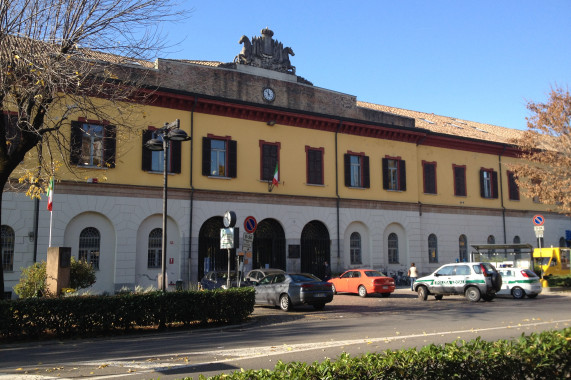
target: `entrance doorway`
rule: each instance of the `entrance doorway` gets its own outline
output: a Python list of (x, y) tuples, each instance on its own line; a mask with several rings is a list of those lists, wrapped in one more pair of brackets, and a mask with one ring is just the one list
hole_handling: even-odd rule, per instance
[(256, 269), (265, 267), (266, 265), (271, 268), (286, 270), (286, 261), (285, 234), (283, 228), (277, 220), (269, 218), (260, 221), (254, 234), (253, 249), (253, 268)]
[(307, 273), (311, 273), (320, 278), (324, 278), (324, 262), (326, 261), (330, 262), (330, 245), (331, 243), (328, 230), (322, 222), (315, 220), (305, 225), (302, 231), (301, 238), (301, 271)]

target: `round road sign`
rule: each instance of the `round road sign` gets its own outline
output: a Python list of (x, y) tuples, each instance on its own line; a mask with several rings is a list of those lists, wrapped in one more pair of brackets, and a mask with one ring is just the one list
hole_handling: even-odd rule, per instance
[(254, 233), (257, 227), (257, 223), (256, 219), (252, 216), (249, 216), (245, 218), (244, 225), (245, 231), (249, 233)]
[(538, 215), (533, 216), (533, 218), (532, 220), (534, 225), (538, 226), (542, 226), (544, 224), (544, 220), (545, 221), (543, 216), (538, 214)]

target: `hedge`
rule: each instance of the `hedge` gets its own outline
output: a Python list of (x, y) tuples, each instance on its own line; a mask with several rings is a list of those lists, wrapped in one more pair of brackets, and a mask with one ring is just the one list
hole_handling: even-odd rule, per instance
[(185, 325), (215, 323), (237, 323), (247, 318), (254, 311), (254, 288), (234, 288), (227, 290), (162, 292), (158, 291), (140, 294), (126, 293), (110, 296), (78, 296), (51, 298), (34, 298), (18, 300), (0, 300), (0, 337), (6, 339), (52, 337), (79, 337), (105, 334), (140, 327), (163, 327), (181, 324)]
[[(236, 371), (231, 374), (222, 374), (207, 378), (213, 380), (298, 379), (311, 380), (334, 379), (385, 379), (389, 380), (396, 379), (424, 380), (444, 378), (449, 379), (566, 379), (571, 378), (571, 327), (560, 331), (548, 331), (528, 336), (522, 335), (518, 340), (503, 340), (492, 342), (485, 341), (480, 338), (467, 342), (460, 340), (443, 345), (429, 345), (418, 350), (414, 348), (394, 351), (390, 350), (353, 357), (345, 353), (333, 361), (328, 359), (320, 363), (307, 364), (303, 362), (286, 363), (279, 361), (273, 370), (246, 370)], [(203, 380), (207, 377), (200, 375), (199, 379)]]
[(571, 275), (562, 276), (548, 275), (549, 276), (544, 276), (544, 279), (548, 281), (547, 282), (549, 287), (571, 287)]

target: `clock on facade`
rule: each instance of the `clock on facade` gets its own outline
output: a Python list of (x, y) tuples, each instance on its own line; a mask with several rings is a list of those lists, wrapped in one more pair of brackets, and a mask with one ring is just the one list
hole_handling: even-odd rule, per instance
[(268, 87), (267, 87), (263, 89), (263, 97), (265, 101), (271, 102), (275, 100), (275, 94), (274, 90)]
[(223, 219), (223, 223), (226, 228), (231, 228), (235, 226), (236, 220), (236, 216), (235, 212), (231, 211), (227, 211), (224, 215)]

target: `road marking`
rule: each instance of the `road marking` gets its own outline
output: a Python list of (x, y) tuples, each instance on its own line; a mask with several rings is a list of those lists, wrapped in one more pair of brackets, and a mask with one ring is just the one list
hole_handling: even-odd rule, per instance
[[(215, 363), (225, 363), (244, 358), (250, 359), (280, 355), (288, 353), (308, 351), (327, 348), (340, 347), (360, 344), (387, 343), (398, 340), (409, 339), (423, 337), (437, 336), (467, 333), (475, 333), (515, 328), (519, 329), (529, 327), (557, 324), (571, 324), (571, 319), (552, 321), (543, 321), (513, 324), (506, 326), (457, 330), (405, 335), (400, 335), (397, 331), (396, 335), (374, 338), (366, 338), (338, 341), (330, 341), (311, 343), (289, 344), (243, 348), (237, 349), (217, 350), (160, 355), (151, 357), (125, 357), (122, 361), (112, 360), (104, 360), (68, 363), (68, 366), (110, 366), (134, 369), (139, 369), (130, 373), (125, 373), (90, 377), (90, 380), (107, 379), (119, 376), (138, 375), (152, 372), (197, 367)], [(0, 372), (0, 380), (38, 380), (65, 379), (64, 377), (45, 376), (34, 374), (8, 374)], [(204, 355), (222, 358), (203, 362), (189, 363), (191, 358)], [(163, 362), (168, 360), (172, 361), (168, 364)], [(177, 364), (183, 360), (184, 364)]]
[(440, 331), (431, 333), (427, 333), (404, 335), (398, 335), (374, 338), (366, 338), (338, 341), (329, 341), (312, 343), (288, 344), (269, 346), (264, 346), (222, 350), (217, 350), (171, 354), (153, 356), (153, 359), (172, 358), (176, 357), (182, 360), (185, 358), (190, 359), (194, 356), (202, 356), (207, 355), (217, 357), (229, 357), (231, 358), (221, 359), (196, 363), (187, 363), (179, 365), (170, 365), (157, 367), (157, 362), (149, 362), (150, 359), (143, 359), (139, 357), (130, 357), (126, 358), (122, 361), (104, 361), (84, 362), (81, 364), (94, 365), (98, 365), (102, 363), (115, 366), (128, 366), (133, 368), (161, 370), (199, 366), (214, 363), (218, 363), (229, 362), (238, 359), (246, 358), (250, 359), (255, 358), (273, 356), (287, 353), (304, 351), (361, 344), (368, 344), (382, 342), (387, 343), (393, 341), (414, 338), (479, 332), (501, 330), (513, 328), (524, 328), (529, 327), (563, 323), (571, 323), (571, 319), (557, 321), (522, 323), (505, 326), (447, 331)]

